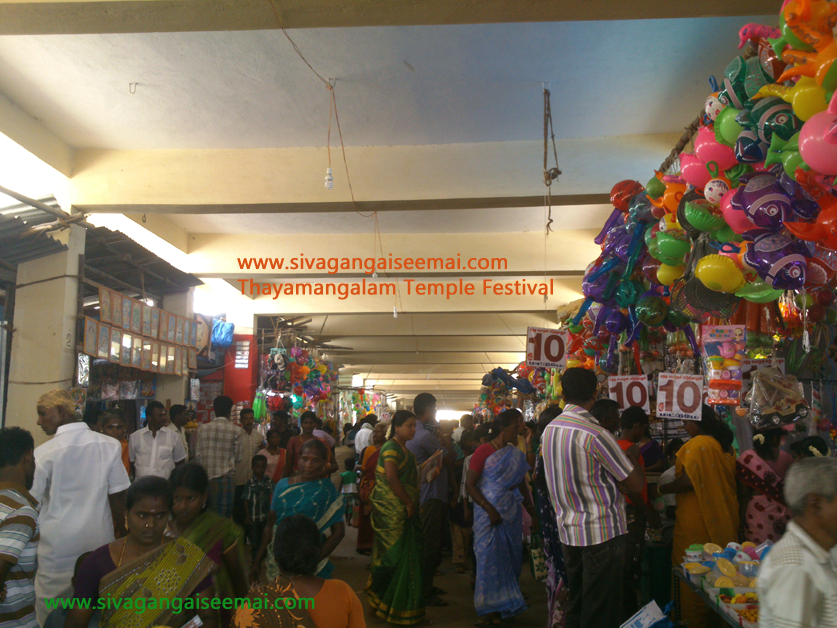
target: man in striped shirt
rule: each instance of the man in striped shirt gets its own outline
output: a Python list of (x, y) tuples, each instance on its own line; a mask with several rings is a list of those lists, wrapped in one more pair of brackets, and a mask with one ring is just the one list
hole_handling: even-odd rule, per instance
[(38, 624), (35, 613), (35, 593), (34, 584), (39, 536), (37, 502), (28, 491), (32, 486), (35, 472), (34, 441), (30, 433), (20, 427), (0, 428), (0, 587), (0, 628), (37, 628)]
[(544, 430), (542, 441), (546, 481), (555, 511), (566, 564), (569, 594), (565, 628), (618, 628), (622, 622), (622, 577), (625, 554), (626, 525), (624, 492), (639, 493), (644, 485), (644, 475), (639, 467), (634, 467), (611, 434), (604, 429), (589, 412), (597, 397), (598, 381), (594, 372), (580, 368), (566, 369), (562, 379), (563, 395), (566, 405), (562, 414), (554, 419)]

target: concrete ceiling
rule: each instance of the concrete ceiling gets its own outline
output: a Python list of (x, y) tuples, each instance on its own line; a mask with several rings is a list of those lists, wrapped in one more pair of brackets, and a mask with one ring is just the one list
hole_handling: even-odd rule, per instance
[[(526, 326), (556, 326), (556, 310), (579, 297), (582, 271), (599, 251), (591, 239), (609, 214), (608, 191), (621, 178), (647, 180), (703, 105), (710, 75), (720, 76), (737, 49), (737, 32), (745, 22), (772, 23), (780, 3), (739, 0), (674, 3), (660, 0), (583, 2), (532, 0), (389, 2), (381, 0), (279, 0), (275, 4), (299, 49), (321, 76), (334, 79), (352, 187), (347, 182), (335, 124), (330, 131), (334, 190), (324, 190), (330, 94), (292, 50), (267, 2), (236, 0), (0, 3), (0, 132), (41, 160), (66, 181), (56, 195), (95, 221), (124, 231), (180, 268), (205, 279), (195, 298), (203, 311), (225, 312), (241, 332), (253, 328), (256, 315), (299, 315), (310, 319), (305, 332), (326, 347), (328, 358), (377, 388), (407, 399), (426, 389), (451, 409), (466, 409), (476, 401), (482, 375), (495, 366), (511, 368), (523, 359)], [(502, 270), (387, 272), (375, 279), (359, 270), (335, 275), (322, 270), (246, 270), (239, 261), (247, 257), (289, 258), (302, 254), (308, 257), (419, 257), (504, 258)], [(361, 281), (396, 284), (395, 295), (355, 298), (241, 294), (248, 281), (288, 285)], [(429, 297), (411, 294), (406, 279), (438, 282), (550, 282), (550, 295)], [(561, 176), (552, 189), (552, 233), (545, 235), (542, 83), (549, 83)]]
[[(708, 90), (707, 75), (721, 73), (727, 62), (741, 24), (757, 18), (725, 18), (561, 23), (326, 29), (294, 31), (294, 40), (321, 75), (338, 79), (337, 93), (345, 144), (357, 146), (420, 145), (538, 140), (543, 134), (541, 82), (549, 82), (554, 95), (553, 109), (556, 138), (585, 138), (677, 132), (684, 124), (684, 111), (693, 112)], [(15, 37), (0, 38), (0, 91), (70, 145), (83, 148), (138, 149), (206, 148), (223, 149), (324, 146), (327, 135), (329, 93), (301, 62), (280, 31), (217, 32)]]

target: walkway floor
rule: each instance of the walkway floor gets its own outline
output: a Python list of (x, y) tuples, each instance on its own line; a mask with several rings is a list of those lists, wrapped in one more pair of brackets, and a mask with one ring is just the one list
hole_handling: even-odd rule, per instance
[[(444, 599), (449, 602), (449, 606), (438, 608), (427, 608), (427, 616), (434, 627), (448, 628), (472, 626), (477, 619), (473, 604), (473, 594), (470, 574), (457, 574), (452, 565), (450, 558), (446, 557), (440, 569), (442, 575), (436, 578), (434, 584), (448, 592)], [(344, 580), (352, 586), (365, 606), (366, 602), (363, 590), (369, 576), (368, 565), (371, 558), (355, 553), (356, 536), (357, 530), (347, 526), (344, 540), (331, 556), (336, 568), (334, 577)], [(521, 580), (522, 591), (529, 597), (529, 608), (516, 618), (513, 623), (502, 624), (519, 628), (546, 628), (546, 593), (544, 585), (534, 580), (529, 571), (528, 562), (524, 562)], [(368, 620), (369, 627), (379, 626), (383, 628), (386, 624)]]

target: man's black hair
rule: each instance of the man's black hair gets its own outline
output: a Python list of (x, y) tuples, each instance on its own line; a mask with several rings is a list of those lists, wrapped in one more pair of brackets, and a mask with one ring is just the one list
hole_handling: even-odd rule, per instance
[(34, 450), (34, 441), (30, 432), (20, 427), (5, 427), (0, 430), (0, 468), (17, 465), (27, 453)]

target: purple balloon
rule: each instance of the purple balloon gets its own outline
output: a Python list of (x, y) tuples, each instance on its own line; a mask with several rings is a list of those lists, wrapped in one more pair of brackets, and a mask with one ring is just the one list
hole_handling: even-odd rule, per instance
[(805, 220), (814, 220), (819, 213), (820, 208), (817, 202), (796, 182), (794, 178), (787, 175), (782, 168), (778, 180), (780, 184), (787, 194), (792, 196), (791, 207), (795, 214)]
[(801, 289), (805, 283), (807, 270), (807, 263), (805, 255), (808, 251), (803, 244), (784, 233), (768, 234), (757, 237), (753, 243), (748, 246), (743, 258), (744, 263), (755, 270), (762, 279), (777, 289), (794, 290)]
[(656, 284), (658, 283), (657, 275), (657, 271), (661, 264), (661, 262), (649, 254), (642, 263), (641, 269), (644, 277), (646, 279), (650, 282)]
[(616, 255), (622, 262), (627, 262), (630, 255), (630, 251), (631, 235), (625, 226), (618, 226), (609, 231), (603, 247), (603, 256)]
[(731, 199), (731, 206), (737, 210), (743, 210), (751, 221), (759, 228), (771, 232), (779, 232), (783, 227), (783, 222), (791, 216), (791, 200), (775, 175), (768, 173), (749, 173), (741, 177), (740, 181), (747, 183), (738, 187)]
[(612, 334), (619, 334), (627, 328), (628, 324), (628, 319), (623, 313), (617, 310), (613, 310), (608, 316), (605, 322), (606, 329)]

